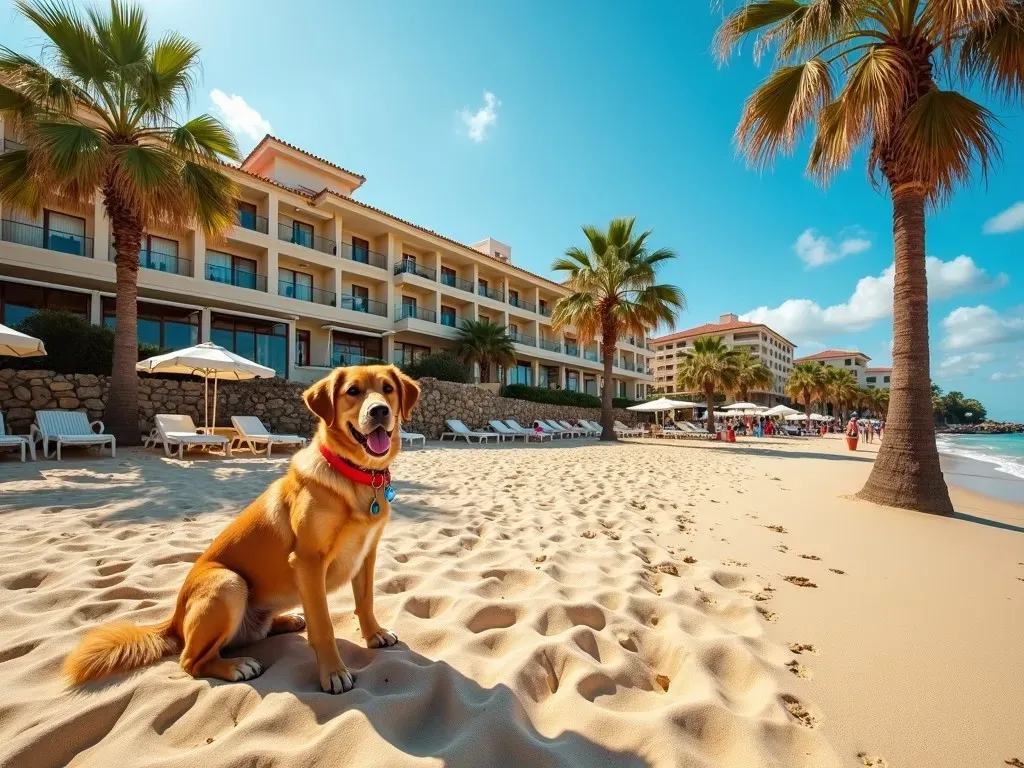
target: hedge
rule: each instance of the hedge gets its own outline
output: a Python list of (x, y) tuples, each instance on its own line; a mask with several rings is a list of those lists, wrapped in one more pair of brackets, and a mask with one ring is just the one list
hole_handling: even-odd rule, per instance
[[(506, 397), (542, 403), (567, 406), (600, 409), (602, 404), (600, 397), (585, 393), (534, 387), (518, 384), (506, 385), (502, 391), (502, 395)], [(626, 408), (641, 401), (623, 398), (613, 398), (613, 408)]]
[(471, 383), (473, 374), (469, 365), (459, 360), (448, 351), (440, 351), (414, 360), (401, 366), (403, 371), (412, 378), (417, 379), (431, 377), (439, 380), (460, 383)]

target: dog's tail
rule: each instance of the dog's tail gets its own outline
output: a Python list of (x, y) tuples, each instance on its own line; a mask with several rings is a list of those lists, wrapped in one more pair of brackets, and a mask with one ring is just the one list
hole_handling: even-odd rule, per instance
[(127, 671), (156, 662), (165, 655), (182, 650), (180, 640), (172, 626), (172, 619), (159, 624), (140, 626), (128, 623), (113, 623), (100, 626), (87, 633), (80, 643), (69, 655), (64, 664), (63, 671), (66, 681), (75, 686), (114, 673)]

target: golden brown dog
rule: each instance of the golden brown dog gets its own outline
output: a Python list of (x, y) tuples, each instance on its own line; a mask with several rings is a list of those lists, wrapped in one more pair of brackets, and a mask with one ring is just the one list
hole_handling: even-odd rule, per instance
[[(237, 681), (253, 679), (264, 671), (258, 660), (246, 657), (222, 658), (221, 649), (256, 642), (270, 634), (299, 631), (308, 625), (308, 639), (315, 652), (322, 690), (336, 694), (351, 689), (354, 679), (339, 656), (326, 595), (351, 581), (361, 632), (371, 649), (396, 644), (396, 635), (380, 626), (372, 611), (376, 550), (390, 513), (387, 469), (400, 450), (399, 423), (408, 419), (419, 397), (419, 386), (391, 365), (338, 368), (304, 393), (305, 404), (320, 420), (312, 445), (296, 453), (285, 476), (275, 481), (220, 534), (194, 564), (179, 593), (173, 616), (158, 625), (109, 624), (90, 631), (65, 662), (65, 676), (74, 684), (152, 663), (166, 654), (181, 651), (180, 666), (191, 675)], [(301, 604), (306, 618), (284, 612)]]

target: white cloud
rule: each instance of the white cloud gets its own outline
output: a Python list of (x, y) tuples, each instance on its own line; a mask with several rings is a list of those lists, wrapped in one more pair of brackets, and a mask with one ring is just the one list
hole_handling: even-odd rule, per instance
[(236, 94), (229, 95), (218, 89), (213, 89), (209, 95), (214, 105), (214, 110), (230, 129), (237, 134), (243, 134), (248, 137), (254, 142), (259, 141), (266, 134), (273, 133), (271, 125), (257, 110), (252, 107), (240, 96)]
[(490, 92), (484, 92), (484, 105), (474, 112), (464, 109), (460, 113), (460, 118), (467, 128), (469, 138), (478, 144), (486, 139), (489, 129), (496, 124), (498, 117), (498, 109), (502, 103)]
[[(790, 299), (773, 308), (762, 306), (741, 315), (741, 319), (765, 324), (787, 337), (799, 342), (829, 334), (861, 331), (892, 315), (894, 275), (894, 266), (890, 265), (880, 275), (865, 277), (859, 280), (853, 293), (846, 302), (823, 308), (811, 299)], [(946, 263), (936, 257), (926, 257), (929, 297), (932, 301), (945, 299), (961, 294), (983, 292), (1003, 286), (1009, 281), (1005, 274), (992, 277), (964, 254)]]
[(936, 370), (937, 375), (950, 378), (964, 376), (973, 373), (985, 363), (991, 362), (995, 359), (995, 355), (991, 353), (984, 353), (974, 352), (948, 356), (941, 361)]
[(1012, 232), (1017, 230), (1024, 229), (1024, 201), (1020, 201), (1012, 205), (1007, 209), (986, 221), (983, 227), (984, 234), (999, 234)]
[(1024, 339), (1024, 315), (1003, 315), (986, 305), (981, 305), (974, 307), (961, 307), (954, 310), (942, 320), (942, 324), (946, 334), (942, 345), (948, 349), (962, 349), (1017, 340)]
[(1014, 380), (1024, 378), (1024, 369), (1008, 372), (996, 372), (991, 375), (990, 379), (993, 381), (1001, 381)]
[(852, 228), (842, 231), (839, 236), (843, 238), (837, 245), (831, 238), (819, 235), (816, 229), (810, 228), (800, 234), (793, 247), (797, 255), (805, 264), (808, 269), (818, 267), (867, 250), (871, 247), (871, 242), (863, 236), (863, 232), (858, 228)]

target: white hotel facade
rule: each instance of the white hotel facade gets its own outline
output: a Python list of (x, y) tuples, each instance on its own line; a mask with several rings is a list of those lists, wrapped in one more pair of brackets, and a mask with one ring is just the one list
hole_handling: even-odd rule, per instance
[[(568, 291), (560, 284), (513, 265), (511, 247), (489, 238), (469, 247), (352, 198), (365, 178), (268, 135), (237, 168), (224, 166), (238, 186), (236, 223), (219, 242), (207, 242), (201, 231), (171, 231), (155, 226), (145, 232), (139, 271), (139, 340), (169, 349), (209, 340), (277, 370), (279, 375), (302, 382), (317, 380), (330, 368), (379, 358), (400, 364), (450, 346), (462, 319), (487, 319), (506, 327), (514, 342), (517, 361), (507, 372), (506, 381), (599, 394), (602, 383), (602, 359), (598, 342), (584, 343), (570, 328), (556, 333), (551, 324), (551, 308)], [(13, 325), (40, 308), (66, 308), (97, 324), (114, 322), (115, 271), (109, 222), (98, 194), (86, 211), (50, 205), (36, 217), (8, 207), (0, 207), (0, 324)], [(613, 385), (616, 396), (642, 399), (653, 381), (647, 361), (655, 355), (644, 338), (624, 339), (617, 347)], [(15, 137), (0, 123), (0, 152), (21, 148)]]

